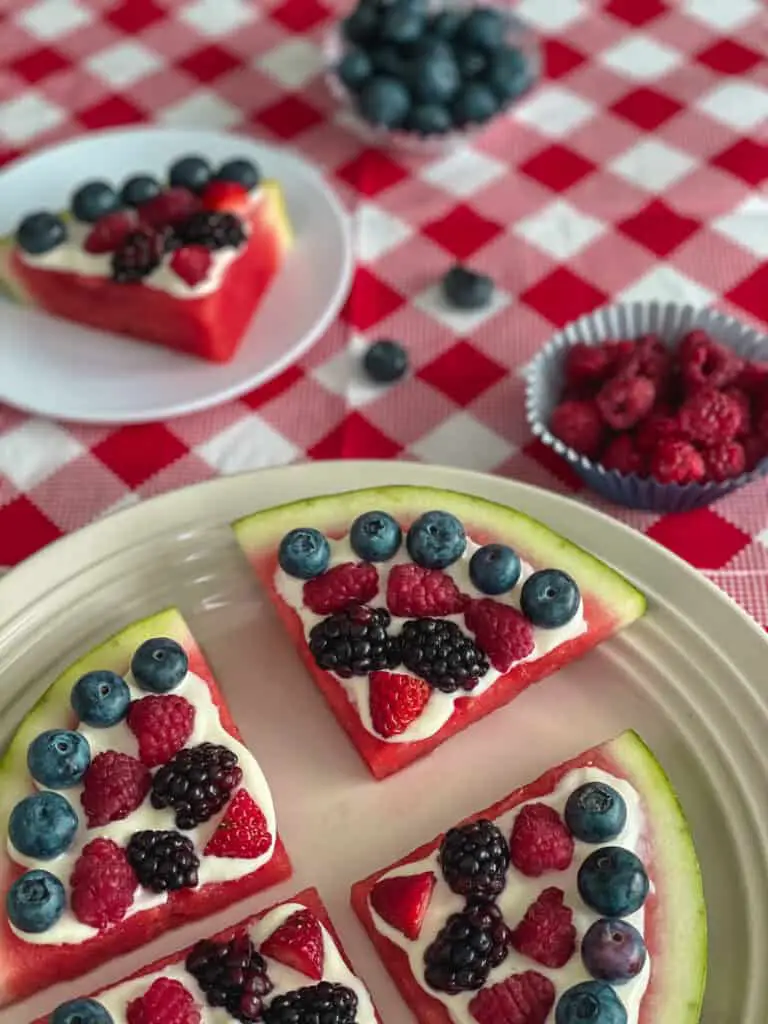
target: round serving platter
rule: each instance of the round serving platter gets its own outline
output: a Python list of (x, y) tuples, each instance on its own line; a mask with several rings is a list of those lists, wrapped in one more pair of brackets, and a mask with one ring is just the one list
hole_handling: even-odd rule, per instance
[[(768, 801), (768, 689), (765, 672), (768, 643), (757, 625), (694, 569), (639, 534), (589, 508), (527, 485), (465, 471), (403, 463), (325, 462), (230, 477), (169, 494), (114, 515), (49, 547), (0, 580), (0, 740), (4, 741), (45, 686), (70, 661), (121, 626), (173, 603), (180, 608), (208, 654), (243, 733), (272, 783), (282, 835), (296, 868), (292, 880), (218, 916), (183, 928), (81, 980), (57, 988), (0, 1013), (0, 1024), (24, 1024), (66, 997), (114, 982), (131, 970), (309, 884), (318, 885), (359, 972), (369, 984), (385, 1021), (405, 1021), (409, 1015), (348, 906), (350, 884), (560, 761), (631, 726), (642, 734), (669, 773), (690, 821), (703, 869), (710, 924), (710, 967), (702, 1024), (766, 1024), (768, 1013)], [(648, 615), (619, 636), (450, 741), (430, 757), (385, 782), (374, 783), (325, 706), (262, 597), (229, 531), (228, 521), (260, 508), (313, 495), (387, 483), (430, 485), (476, 494), (523, 510), (587, 548), (631, 578), (649, 597)]]

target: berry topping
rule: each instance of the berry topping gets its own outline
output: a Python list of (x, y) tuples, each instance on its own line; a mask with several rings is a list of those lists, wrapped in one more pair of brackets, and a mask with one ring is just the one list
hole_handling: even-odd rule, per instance
[(689, 397), (680, 409), (681, 426), (688, 437), (707, 446), (731, 440), (739, 433), (743, 420), (743, 414), (739, 403), (732, 397), (722, 392), (704, 388)]
[(235, 158), (222, 163), (214, 174), (214, 180), (235, 183), (249, 191), (255, 189), (260, 182), (261, 176), (259, 168), (252, 161), (242, 158)]
[(295, 578), (307, 580), (317, 576), (326, 571), (330, 558), (330, 547), (328, 541), (322, 533), (312, 528), (298, 528), (292, 530), (282, 538), (278, 551), (278, 562), (283, 571)]
[(90, 763), (90, 748), (87, 740), (82, 733), (70, 730), (47, 730), (36, 737), (29, 746), (27, 754), (27, 767), (33, 779), (46, 788), (57, 790), (72, 787), (81, 781)]
[(212, 259), (209, 249), (199, 245), (188, 245), (180, 248), (172, 254), (169, 264), (171, 270), (191, 287), (195, 286), (205, 280), (212, 263)]
[(265, 815), (245, 789), (239, 789), (235, 795), (225, 815), (207, 844), (204, 851), (206, 856), (254, 859), (263, 855), (270, 849), (272, 841)]
[(261, 944), (260, 950), (263, 955), (286, 965), (316, 981), (320, 981), (323, 977), (324, 955), (323, 935), (320, 923), (311, 911), (304, 909), (294, 913)]
[(53, 1012), (50, 1019), (50, 1024), (113, 1024), (113, 1017), (102, 1004), (93, 999), (85, 999), (79, 998), (59, 1005)]
[(582, 1024), (586, 1021), (590, 1024), (627, 1024), (627, 1011), (611, 986), (603, 982), (591, 981), (578, 984), (567, 990), (558, 1001), (555, 1016), (555, 1024)]
[(196, 1004), (192, 995), (182, 983), (176, 980), (163, 977), (155, 980), (142, 996), (128, 1003), (126, 1013), (127, 1024), (200, 1024), (201, 1018), (200, 1010)]
[(67, 235), (67, 231), (64, 221), (57, 215), (43, 211), (26, 216), (20, 223), (15, 236), (16, 244), (26, 252), (35, 255), (40, 255), (52, 250), (65, 241)]
[(144, 830), (133, 834), (127, 846), (127, 858), (141, 885), (148, 890), (159, 893), (197, 886), (199, 862), (194, 845), (189, 838), (176, 831), (156, 831)]
[(561, 968), (569, 961), (575, 950), (576, 940), (576, 930), (571, 909), (564, 905), (564, 893), (560, 888), (546, 888), (528, 908), (523, 918), (510, 935), (510, 944), (516, 950), (543, 965), (552, 968)]
[(93, 181), (85, 184), (75, 191), (71, 200), (72, 213), (80, 221), (93, 224), (105, 215), (117, 211), (120, 207), (120, 200), (113, 187), (103, 181)]
[(361, 116), (372, 126), (386, 128), (396, 128), (404, 123), (408, 114), (411, 102), (408, 90), (403, 83), (391, 75), (377, 74), (368, 79), (359, 93), (358, 106)]
[(387, 605), (393, 615), (404, 617), (444, 616), (459, 613), (464, 609), (467, 600), (451, 577), (436, 569), (428, 569), (412, 564), (394, 565), (389, 574), (387, 584)]
[(115, 725), (125, 717), (131, 700), (129, 687), (121, 676), (107, 670), (95, 670), (85, 674), (75, 683), (71, 695), (71, 706), (82, 723), (97, 728), (106, 728)]
[(447, 830), (440, 845), (439, 862), (445, 879), (451, 890), (462, 896), (494, 897), (503, 890), (510, 858), (507, 842), (498, 827), (492, 821), (482, 819)]
[(156, 767), (170, 760), (185, 744), (192, 734), (195, 718), (195, 709), (191, 703), (183, 697), (172, 695), (151, 695), (132, 702), (127, 717), (128, 726), (138, 739), (139, 757), (148, 767)]
[(623, 984), (639, 974), (645, 964), (647, 952), (643, 937), (632, 925), (624, 920), (602, 918), (592, 924), (582, 940), (581, 952), (584, 965), (594, 978), (616, 984)]
[(159, 809), (170, 807), (174, 809), (176, 827), (183, 830), (191, 829), (208, 820), (225, 806), (232, 792), (242, 781), (242, 771), (239, 766), (237, 755), (226, 747), (206, 742), (197, 746), (181, 750), (174, 758), (159, 769), (152, 780), (151, 802), (153, 807)]
[(498, 595), (512, 590), (518, 581), (521, 571), (521, 564), (518, 554), (511, 548), (502, 544), (487, 544), (477, 549), (470, 559), (469, 572), (471, 581), (478, 590), (489, 595)]
[(472, 898), (462, 912), (450, 915), (446, 923), (424, 953), (426, 983), (432, 988), (449, 994), (480, 989), (485, 983), (492, 969), (500, 965), (507, 956), (509, 934), (500, 910), (494, 903)]
[(214, 180), (207, 185), (201, 197), (203, 208), (208, 211), (228, 212), (244, 216), (248, 208), (250, 200), (248, 190), (238, 183), (220, 180)]
[(522, 973), (513, 975), (496, 984), (483, 989), (469, 1004), (469, 1011), (479, 1024), (546, 1024), (555, 999), (555, 988), (550, 980), (536, 971), (529, 970)]
[(492, 279), (487, 275), (479, 273), (460, 265), (454, 265), (442, 278), (442, 291), (445, 299), (454, 308), (466, 311), (479, 310), (487, 307), (491, 302), (494, 291), (494, 284)]
[(120, 192), (120, 200), (124, 206), (137, 207), (154, 198), (161, 193), (162, 187), (155, 177), (144, 174), (140, 174), (128, 178), (124, 183)]
[(572, 862), (574, 850), (574, 840), (557, 812), (552, 808), (542, 803), (530, 803), (522, 807), (515, 820), (510, 839), (510, 851), (512, 864), (523, 874), (530, 877), (538, 877), (546, 872), (566, 870)]
[(365, 676), (372, 672), (395, 668), (401, 662), (399, 638), (391, 638), (386, 631), (391, 621), (390, 613), (384, 608), (373, 609), (363, 605), (354, 605), (329, 617), (312, 627), (309, 636), (309, 648), (320, 668), (333, 672), (340, 677)]
[(460, 559), (466, 548), (466, 536), (463, 526), (457, 518), (448, 512), (440, 511), (431, 511), (423, 514), (413, 523), (408, 531), (406, 542), (409, 555), (416, 564), (429, 569), (444, 569)]
[(553, 411), (550, 420), (550, 428), (553, 434), (567, 446), (589, 458), (597, 455), (602, 445), (605, 429), (595, 402), (591, 400), (570, 399), (560, 403)]
[(615, 839), (624, 829), (627, 817), (627, 808), (623, 797), (612, 787), (602, 782), (589, 782), (580, 786), (571, 793), (566, 803), (564, 817), (569, 829), (576, 838), (586, 843), (603, 843)]
[(671, 483), (684, 484), (701, 481), (705, 474), (705, 464), (701, 455), (688, 441), (671, 439), (659, 442), (651, 458), (650, 467), (651, 475), (660, 483)]
[(605, 846), (596, 850), (586, 858), (579, 869), (577, 880), (579, 893), (586, 904), (605, 917), (624, 917), (637, 911), (644, 903), (649, 891), (649, 880), (642, 863), (635, 853), (619, 846)]
[(172, 188), (143, 203), (139, 209), (139, 215), (142, 222), (149, 226), (157, 228), (170, 226), (175, 227), (200, 209), (200, 199), (186, 188)]
[(448, 620), (432, 618), (422, 618), (405, 622), (399, 638), (403, 664), (413, 673), (426, 681), (429, 685), (446, 693), (452, 693), (460, 689), (468, 691), (473, 690), (481, 677), (489, 670), (490, 664), (485, 654), (455, 623)]
[(242, 221), (234, 213), (204, 210), (192, 214), (176, 225), (177, 234), (183, 245), (201, 245), (212, 251), (229, 247), (238, 248), (246, 239)]
[(5, 904), (8, 919), (15, 929), (24, 933), (37, 934), (47, 931), (59, 920), (65, 908), (66, 896), (64, 888), (60, 880), (48, 871), (36, 869), (26, 872), (14, 881), (7, 893)]
[(137, 685), (143, 690), (163, 695), (176, 688), (184, 679), (188, 670), (188, 657), (182, 646), (173, 639), (158, 637), (145, 640), (136, 650), (131, 661), (131, 672)]
[(430, 687), (422, 680), (409, 675), (377, 671), (370, 674), (369, 696), (371, 720), (374, 731), (385, 738), (403, 733), (423, 713), (431, 694)]
[(596, 398), (597, 408), (607, 426), (617, 430), (625, 430), (634, 426), (650, 412), (656, 396), (656, 390), (652, 381), (645, 377), (627, 377), (621, 376), (608, 381), (599, 391)]
[(118, 283), (135, 283), (152, 273), (159, 265), (166, 249), (167, 237), (164, 233), (145, 227), (138, 230), (129, 232), (111, 256), (112, 279)]
[(545, 569), (534, 572), (523, 584), (520, 600), (523, 613), (535, 626), (546, 629), (559, 628), (571, 621), (577, 615), (581, 602), (580, 591), (575, 581), (565, 572), (555, 569)]
[(738, 476), (746, 470), (747, 461), (744, 446), (736, 441), (726, 441), (706, 449), (703, 454), (707, 478), (718, 482)]
[(84, 787), (81, 798), (89, 827), (103, 826), (113, 821), (122, 820), (138, 808), (149, 791), (152, 778), (147, 767), (139, 760), (126, 754), (107, 750), (95, 757), (84, 777)]
[(303, 589), (304, 604), (317, 614), (326, 615), (341, 611), (353, 603), (365, 604), (376, 596), (378, 589), (378, 573), (375, 567), (368, 563), (354, 563), (348, 562), (335, 566), (319, 576), (305, 582)]
[(135, 222), (129, 213), (118, 211), (103, 216), (96, 222), (84, 241), (84, 250), (95, 255), (114, 251), (121, 246), (130, 232), (135, 229)]
[(583, 385), (603, 382), (612, 370), (612, 358), (607, 346), (593, 345), (581, 342), (573, 345), (566, 350), (564, 369), (566, 382), (571, 386), (577, 388)]
[(362, 365), (365, 372), (370, 379), (376, 383), (383, 384), (390, 384), (402, 378), (408, 369), (408, 356), (403, 346), (394, 341), (382, 339), (374, 342), (367, 347), (363, 356)]
[(381, 562), (391, 559), (399, 549), (402, 541), (402, 532), (398, 523), (387, 513), (379, 511), (371, 511), (358, 516), (354, 521), (350, 530), (350, 544), (357, 557), (369, 562)]
[(466, 625), (474, 634), (480, 647), (488, 656), (492, 665), (500, 672), (507, 672), (515, 662), (519, 661), (532, 653), (535, 646), (533, 629), (529, 620), (515, 608), (488, 598), (471, 601), (464, 614)]
[(680, 343), (679, 354), (683, 379), (688, 388), (693, 391), (703, 388), (721, 388), (733, 382), (741, 373), (743, 362), (733, 351), (715, 342), (703, 331), (696, 330), (689, 333)]
[(264, 1011), (264, 1024), (316, 1024), (355, 1024), (358, 1000), (354, 991), (338, 983), (321, 982), (320, 984), (306, 987), (277, 996)]
[(132, 903), (137, 886), (136, 878), (124, 851), (112, 840), (100, 838), (87, 843), (76, 863), (70, 880), (72, 910), (79, 921), (97, 929), (102, 929), (123, 919)]
[(60, 793), (46, 790), (28, 796), (15, 805), (9, 817), (8, 832), (11, 843), (23, 855), (40, 860), (53, 859), (69, 848), (74, 840), (78, 826), (78, 818), (72, 806)]
[(199, 192), (203, 190), (212, 176), (212, 169), (208, 161), (201, 156), (195, 154), (183, 157), (172, 164), (169, 171), (169, 181), (171, 186), (184, 188), (194, 192)]
[(373, 908), (384, 921), (411, 940), (415, 940), (419, 937), (436, 882), (435, 876), (431, 871), (418, 874), (386, 878), (377, 882), (370, 895), (370, 901)]
[(243, 932), (235, 936), (225, 944), (204, 940), (197, 943), (188, 954), (185, 965), (187, 970), (195, 977), (210, 1007), (223, 1007), (239, 1021), (247, 1023), (261, 1019), (264, 997), (272, 991), (273, 986), (267, 974), (266, 964), (263, 958), (255, 949), (247, 934)]

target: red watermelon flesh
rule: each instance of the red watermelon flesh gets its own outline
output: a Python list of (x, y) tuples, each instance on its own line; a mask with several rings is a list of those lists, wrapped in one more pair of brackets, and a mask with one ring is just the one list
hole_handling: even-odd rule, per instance
[[(626, 829), (613, 843), (631, 845), (641, 858), (651, 881), (651, 892), (645, 904), (642, 930), (649, 952), (650, 974), (644, 977), (645, 990), (634, 1020), (638, 1024), (698, 1024), (705, 985), (707, 949), (705, 904), (700, 871), (690, 831), (672, 786), (653, 754), (635, 732), (626, 732), (617, 738), (561, 764), (487, 808), (465, 820), (494, 819), (509, 841), (513, 810), (528, 802), (550, 800), (560, 812), (569, 792), (597, 771), (613, 777), (615, 785), (627, 784), (635, 794), (635, 814), (630, 803)], [(453, 1024), (471, 1020), (465, 1007), (473, 993), (456, 998), (454, 1014), (427, 989), (421, 971), (421, 952), (444, 922), (445, 914), (461, 908), (452, 906), (445, 912), (445, 895), (460, 904), (462, 900), (449, 892), (436, 857), (442, 835), (352, 886), (351, 903), (381, 958), (419, 1024)], [(565, 890), (565, 902), (573, 909), (577, 932), (576, 951), (564, 969), (548, 968), (515, 951), (491, 974), (488, 985), (531, 969), (552, 980), (559, 998), (568, 986), (590, 979), (577, 951), (583, 932), (599, 915), (582, 903), (575, 885), (576, 870), (583, 859), (598, 847), (576, 841), (573, 863), (567, 872), (550, 871), (535, 879), (525, 878), (510, 864), (505, 890), (497, 899), (509, 928), (517, 926), (532, 899), (550, 886)], [(425, 920), (418, 950), (404, 937), (392, 931), (386, 936), (371, 907), (371, 895), (380, 878), (398, 877), (400, 867), (404, 874), (431, 869), (437, 877), (432, 920)], [(406, 950), (414, 950), (415, 973)], [(640, 834), (635, 842), (629, 838), (633, 829)], [(578, 771), (572, 786), (566, 776)], [(545, 1022), (555, 1022), (554, 1007)], [(629, 1002), (637, 1006), (638, 989)], [(619, 997), (629, 989), (616, 987)], [(444, 903), (438, 905), (441, 889)]]
[[(398, 486), (363, 490), (301, 501), (256, 513), (233, 524), (237, 539), (316, 683), (374, 777), (384, 778), (432, 751), (456, 733), (515, 698), (530, 685), (573, 661), (642, 615), (645, 609), (645, 597), (614, 570), (535, 520), (511, 508), (468, 495), (436, 489)], [(501, 542), (512, 546), (523, 560), (537, 568), (556, 567), (571, 573), (581, 589), (586, 630), (536, 659), (517, 663), (481, 694), (456, 699), (449, 719), (429, 737), (408, 741), (386, 742), (364, 726), (359, 711), (336, 676), (319, 668), (308, 648), (303, 624), (294, 607), (285, 602), (275, 586), (278, 546), (283, 536), (294, 527), (315, 527), (331, 538), (345, 537), (353, 520), (364, 511), (381, 510), (391, 513), (405, 530), (418, 515), (433, 508), (452, 512), (461, 520), (469, 537), (477, 543)], [(379, 565), (381, 594), (385, 568)], [(433, 694), (430, 700), (441, 699), (441, 694)]]
[[(283, 907), (288, 914), (306, 908), (320, 924), (325, 933), (323, 937), (325, 967), (324, 980), (350, 985), (349, 971), (351, 972), (358, 997), (358, 1024), (380, 1024), (380, 1019), (366, 989), (354, 975), (354, 970), (330, 919), (328, 912), (316, 890), (310, 887), (290, 899), (272, 906), (210, 937), (211, 942), (224, 943), (248, 929), (262, 941), (268, 937), (269, 931), (262, 936), (258, 924)], [(173, 977), (189, 988), (200, 1006), (204, 1005), (202, 994), (193, 977), (184, 970), (184, 962), (191, 946), (151, 964), (115, 985), (98, 990), (90, 997), (103, 1002), (113, 1012), (128, 1000), (140, 997), (151, 983), (148, 976)], [(292, 986), (296, 988), (312, 984), (311, 980), (294, 971), (286, 971), (267, 958), (268, 975), (275, 985), (269, 1000)], [(343, 961), (344, 970), (333, 970), (328, 953), (332, 945)], [(53, 1018), (41, 1017), (32, 1024), (46, 1024)], [(113, 1013), (115, 1024), (122, 1024), (123, 1018)]]
[[(171, 893), (164, 904), (140, 911), (81, 943), (44, 944), (25, 941), (12, 932), (4, 912), (0, 917), (0, 1006), (14, 1002), (58, 982), (84, 974), (115, 956), (145, 944), (169, 929), (217, 911), (291, 876), (291, 865), (280, 838), (277, 834), (272, 855), (253, 871), (240, 861), (239, 876)], [(133, 652), (145, 639), (159, 635), (174, 639), (184, 647), (189, 659), (189, 669), (207, 685), (223, 729), (239, 742), (243, 741), (200, 649), (178, 610), (170, 609), (132, 625), (99, 646), (70, 667), (50, 687), (20, 725), (0, 763), (3, 785), (0, 794), (0, 825), (7, 836), (8, 817), (14, 805), (34, 790), (26, 765), (26, 751), (33, 738), (47, 728), (75, 728), (77, 721), (69, 703), (72, 686), (83, 673), (99, 668), (125, 674)], [(5, 841), (0, 852), (0, 887), (4, 894), (24, 869), (10, 859)], [(87, 839), (98, 837), (99, 829), (88, 829)], [(169, 811), (165, 828), (173, 828), (173, 814)], [(41, 861), (39, 866), (46, 868), (51, 865)]]

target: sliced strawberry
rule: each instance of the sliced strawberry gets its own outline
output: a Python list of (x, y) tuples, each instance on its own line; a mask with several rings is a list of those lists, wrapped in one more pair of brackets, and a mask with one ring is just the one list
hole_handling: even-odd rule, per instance
[(94, 254), (100, 254), (112, 252), (119, 248), (127, 236), (136, 226), (135, 219), (127, 212), (117, 212), (103, 216), (96, 222), (84, 241), (84, 249), (88, 252)]
[(240, 789), (235, 795), (226, 814), (204, 849), (204, 855), (234, 858), (253, 859), (267, 852), (271, 844), (271, 837), (264, 814), (246, 790)]
[(413, 564), (395, 565), (390, 571), (387, 583), (387, 603), (389, 611), (394, 615), (404, 617), (439, 617), (461, 612), (467, 600), (451, 577), (438, 570), (427, 569)]
[(175, 224), (179, 222), (200, 209), (200, 200), (195, 194), (185, 188), (175, 187), (162, 193), (140, 206), (138, 210), (139, 216), (144, 223), (154, 227), (161, 227)]
[(323, 978), (324, 958), (324, 951), (322, 930), (319, 922), (310, 910), (299, 910), (292, 915), (260, 945), (260, 953), (301, 972), (315, 981), (319, 981)]
[(370, 898), (372, 907), (383, 920), (413, 941), (419, 937), (436, 882), (436, 877), (431, 871), (418, 874), (385, 878), (379, 881), (371, 891)]
[(220, 180), (213, 180), (206, 187), (202, 194), (202, 204), (205, 209), (213, 211), (228, 212), (244, 215), (249, 207), (250, 199), (248, 191), (241, 185), (235, 182)]
[(198, 245), (188, 245), (180, 248), (173, 253), (170, 262), (171, 269), (190, 286), (195, 286), (206, 278), (212, 262), (212, 254), (208, 248)]
[(397, 673), (375, 672), (370, 675), (369, 698), (371, 718), (374, 730), (383, 737), (388, 737), (402, 733), (420, 716), (427, 704), (431, 694), (430, 687), (422, 680), (412, 676)]

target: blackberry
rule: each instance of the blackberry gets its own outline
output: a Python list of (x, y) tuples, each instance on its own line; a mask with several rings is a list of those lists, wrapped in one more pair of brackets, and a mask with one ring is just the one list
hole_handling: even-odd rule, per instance
[(183, 749), (157, 771), (152, 782), (151, 805), (159, 810), (171, 806), (175, 811), (175, 822), (178, 829), (190, 829), (207, 820), (224, 807), (233, 791), (242, 779), (242, 771), (238, 765), (237, 755), (226, 747), (206, 742), (194, 747)]
[(460, 689), (471, 691), (490, 667), (488, 658), (472, 639), (465, 635), (456, 623), (443, 619), (423, 618), (405, 622), (400, 635), (402, 661), (407, 668), (434, 688), (446, 693), (452, 693)]
[(263, 1012), (264, 1024), (355, 1024), (358, 1001), (356, 994), (350, 989), (338, 983), (322, 982), (316, 985), (304, 987), (276, 997)]
[(183, 243), (187, 245), (200, 245), (212, 250), (230, 247), (238, 248), (246, 239), (242, 221), (233, 213), (209, 211), (199, 211), (192, 214), (176, 225), (176, 231)]
[(319, 667), (334, 673), (342, 678), (367, 675), (371, 672), (392, 669), (400, 663), (400, 646), (398, 638), (389, 637), (387, 630), (392, 618), (386, 609), (355, 604), (319, 622), (310, 630), (309, 647)]
[(444, 877), (452, 891), (460, 895), (489, 898), (498, 895), (504, 887), (506, 873), (510, 859), (509, 847), (503, 834), (493, 822), (483, 819), (451, 829), (445, 834), (440, 847), (439, 860)]
[(508, 952), (509, 933), (499, 908), (493, 902), (471, 899), (462, 912), (451, 915), (425, 952), (425, 980), (431, 988), (451, 994), (480, 989), (486, 982), (491, 970), (503, 962)]
[(263, 999), (273, 990), (273, 985), (267, 974), (266, 962), (256, 950), (247, 934), (242, 932), (224, 944), (203, 939), (193, 947), (186, 959), (186, 968), (196, 979), (210, 1007), (223, 1007), (236, 1019), (247, 1024), (261, 1019), (263, 1010)]
[(117, 250), (113, 253), (111, 263), (113, 280), (120, 283), (127, 283), (139, 281), (154, 271), (160, 263), (162, 256), (173, 246), (171, 231), (156, 231), (152, 229), (143, 229), (129, 233)]
[(143, 888), (159, 893), (197, 886), (200, 861), (196, 854), (194, 845), (189, 838), (176, 831), (157, 831), (146, 830), (133, 833), (127, 848), (127, 858)]

